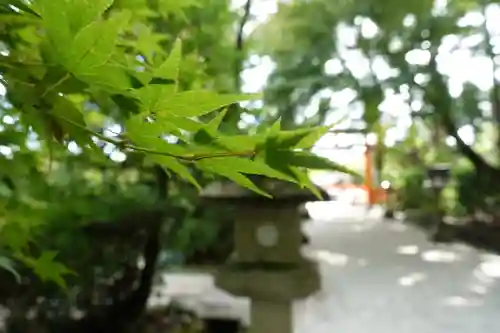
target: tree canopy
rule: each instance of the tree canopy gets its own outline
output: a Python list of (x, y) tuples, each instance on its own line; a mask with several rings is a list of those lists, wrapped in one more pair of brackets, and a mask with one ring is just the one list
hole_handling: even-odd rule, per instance
[[(207, 0), (179, 1), (151, 0), (44, 0), (30, 1), (0, 1), (0, 80), (3, 92), (0, 97), (2, 120), (0, 132), (1, 166), (0, 200), (2, 211), (0, 265), (3, 269), (1, 301), (5, 306), (14, 300), (20, 317), (37, 303), (39, 312), (51, 318), (66, 316), (77, 307), (86, 314), (76, 327), (62, 325), (67, 329), (105, 330), (116, 314), (129, 313), (132, 321), (144, 306), (152, 287), (155, 268), (166, 239), (169, 247), (186, 247), (196, 219), (197, 193), (213, 177), (223, 177), (265, 196), (269, 196), (252, 181), (252, 175), (265, 176), (298, 184), (320, 195), (307, 176), (307, 169), (320, 168), (348, 171), (335, 163), (312, 154), (309, 149), (332, 126), (312, 126), (283, 131), (279, 118), (271, 125), (256, 126), (250, 135), (236, 126), (241, 112), (248, 112), (240, 102), (261, 99), (261, 94), (243, 94), (239, 92), (239, 71), (246, 52), (242, 45), (241, 28), (235, 32), (234, 25), (243, 25), (249, 13), (232, 11), (229, 1)], [(108, 304), (110, 296), (113, 304), (107, 311), (91, 309)], [(137, 273), (137, 260), (142, 256), (145, 267)], [(96, 324), (104, 312), (109, 314), (105, 323)], [(172, 236), (172, 228), (184, 230)], [(117, 271), (122, 278), (112, 278)], [(165, 219), (172, 222), (165, 227)]]
[[(74, 307), (86, 313), (79, 325), (88, 325), (110, 298), (114, 307), (107, 307), (108, 323), (126, 306), (133, 319), (151, 293), (155, 268), (166, 247), (193, 253), (208, 246), (225, 230), (211, 211), (202, 211), (197, 192), (212, 180), (224, 178), (269, 197), (252, 179), (259, 175), (297, 184), (319, 194), (307, 175), (309, 169), (350, 170), (312, 153), (311, 148), (322, 136), (337, 129), (378, 135), (377, 167), (390, 172), (461, 157), (455, 168), (466, 166), (475, 172), (464, 177), (464, 184), (481, 184), (486, 196), (492, 197), (489, 184), (499, 176), (500, 100), (497, 74), (499, 29), (491, 23), (500, 10), (497, 1), (368, 0), (307, 0), (277, 1), (277, 13), (247, 28), (261, 2), (249, 0), (238, 9), (230, 0), (0, 0), (0, 205), (1, 209), (0, 242), (0, 302), (24, 315), (34, 305), (48, 317), (67, 318)], [(241, 93), (242, 72), (252, 66), (252, 58), (267, 59), (273, 67), (262, 94)], [(259, 120), (245, 128), (238, 124), (247, 116)], [(138, 257), (144, 260), (144, 268), (137, 270)], [(262, 99), (263, 107), (254, 107)]]

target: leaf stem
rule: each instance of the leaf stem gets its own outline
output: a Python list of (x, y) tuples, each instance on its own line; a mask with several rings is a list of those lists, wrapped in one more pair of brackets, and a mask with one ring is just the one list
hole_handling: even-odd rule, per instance
[(42, 98), (44, 97), (50, 92), (56, 88), (70, 78), (70, 74), (68, 73), (67, 73), (56, 82), (52, 85), (47, 88), (41, 96)]
[(170, 153), (137, 146), (133, 145), (129, 143), (124, 140), (119, 140), (108, 137), (102, 134), (98, 133), (67, 118), (63, 116), (50, 113), (54, 116), (57, 117), (66, 122), (96, 137), (101, 140), (112, 144), (120, 148), (133, 150), (139, 152), (158, 155), (173, 157), (181, 160), (188, 161), (192, 162), (210, 158), (233, 157), (253, 157), (256, 153), (253, 151), (231, 152), (216, 152), (212, 154), (197, 154), (195, 153), (183, 155), (178, 155)]

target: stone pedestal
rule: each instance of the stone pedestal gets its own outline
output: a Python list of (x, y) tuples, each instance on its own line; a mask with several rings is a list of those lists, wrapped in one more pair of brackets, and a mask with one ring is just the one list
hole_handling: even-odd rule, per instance
[(290, 333), (294, 331), (293, 324), (293, 307), (291, 302), (275, 302), (254, 300), (251, 305), (251, 324), (247, 332), (250, 333)]
[(307, 297), (320, 289), (320, 278), (316, 263), (303, 259), (301, 263), (292, 268), (274, 269), (270, 268), (266, 269), (231, 267), (223, 268), (216, 276), (216, 285), (234, 295), (239, 296), (245, 296), (251, 298), (251, 315), (249, 333), (293, 333), (293, 302)]
[(206, 202), (228, 205), (236, 208), (234, 237), (235, 245), (235, 254), (230, 263), (220, 270), (216, 276), (216, 286), (234, 295), (251, 298), (251, 322), (249, 330), (252, 333), (293, 333), (293, 302), (298, 299), (305, 298), (320, 289), (320, 279), (316, 264), (303, 258), (300, 251), (302, 242), (301, 219), (298, 207), (306, 202), (317, 199), (311, 193), (295, 185), (270, 179), (261, 178), (258, 185), (273, 196), (273, 200), (257, 195), (232, 183), (214, 183), (206, 188), (202, 194)]

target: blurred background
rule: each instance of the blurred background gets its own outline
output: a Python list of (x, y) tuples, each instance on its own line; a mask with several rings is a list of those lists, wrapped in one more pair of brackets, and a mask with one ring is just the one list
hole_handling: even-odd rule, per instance
[[(140, 61), (169, 52), (177, 36), (183, 39), (183, 57), (180, 68), (182, 89), (208, 88), (221, 92), (263, 92), (262, 100), (234, 105), (220, 126), (224, 131), (242, 134), (254, 133), (280, 119), (283, 130), (304, 126), (332, 125), (332, 129), (319, 140), (312, 151), (358, 172), (363, 178), (330, 171), (310, 170), (309, 178), (327, 194), (325, 201), (305, 203), (300, 211), (304, 222), (304, 251), (320, 263), (323, 289), (302, 303), (296, 332), (368, 332), (435, 333), (449, 331), (460, 333), (492, 332), (500, 306), (500, 258), (500, 68), (500, 1), (490, 0), (115, 0), (112, 9), (132, 9), (135, 16), (120, 45), (142, 54)], [(49, 249), (53, 255), (42, 256), (32, 266), (16, 263), (21, 285), (7, 269), (0, 274), (0, 295), (6, 332), (54, 332), (50, 323), (67, 321), (118, 302), (141, 284), (139, 276), (147, 260), (142, 248), (149, 238), (144, 222), (156, 213), (156, 170), (141, 157), (104, 141), (101, 148), (109, 159), (97, 162), (82, 152), (75, 142), (68, 142), (67, 149), (50, 151), (20, 119), (18, 101), (23, 88), (12, 79), (14, 63), (23, 65), (15, 70), (28, 71), (36, 57), (31, 50), (40, 40), (33, 18), (19, 15), (21, 5), (30, 6), (38, 1), (5, 1), (0, 1), (0, 212), (0, 266), (10, 267), (9, 254), (30, 238), (36, 241), (36, 253)], [(168, 203), (161, 209), (168, 212), (150, 286), (145, 292), (150, 304), (140, 319), (123, 326), (136, 332), (212, 332), (192, 297), (214, 287), (205, 277), (177, 282), (168, 273), (172, 271), (206, 271), (227, 261), (233, 251), (233, 221), (223, 208), (205, 204), (194, 187), (175, 176), (168, 179)], [(88, 125), (103, 129), (103, 135), (117, 137), (123, 120), (120, 108), (105, 96), (81, 96), (79, 100)], [(214, 179), (197, 170), (192, 174), (203, 187)], [(60, 284), (47, 284), (32, 274), (33, 266), (43, 276)], [(237, 331), (228, 324), (220, 333)], [(229, 321), (245, 322), (239, 315)], [(67, 267), (78, 274), (64, 274)], [(182, 304), (175, 303), (173, 292)]]

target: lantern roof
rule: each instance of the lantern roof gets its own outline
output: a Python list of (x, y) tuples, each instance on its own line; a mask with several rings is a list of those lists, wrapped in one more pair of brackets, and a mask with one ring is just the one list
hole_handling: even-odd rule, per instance
[[(200, 195), (204, 200), (213, 201), (248, 202), (254, 203), (257, 202), (265, 202), (272, 204), (288, 202), (298, 204), (305, 202), (319, 200), (310, 190), (300, 187), (296, 184), (289, 182), (282, 181), (265, 177), (253, 177), (253, 181), (258, 187), (272, 196), (272, 198), (265, 197), (255, 192), (230, 181), (220, 181), (214, 182), (205, 187)], [(325, 201), (328, 196), (326, 192), (318, 187), (318, 189)]]

